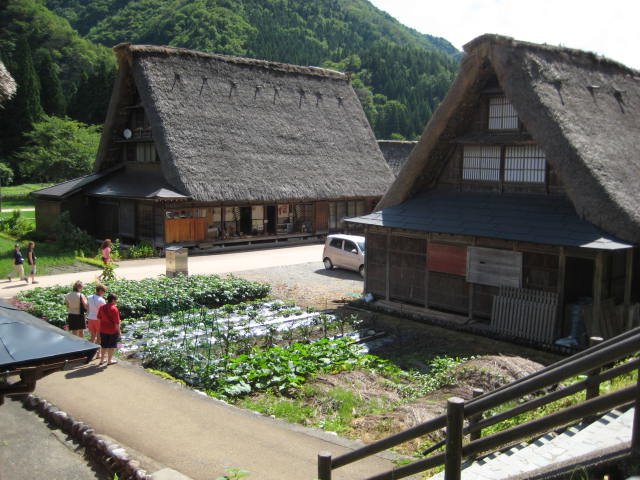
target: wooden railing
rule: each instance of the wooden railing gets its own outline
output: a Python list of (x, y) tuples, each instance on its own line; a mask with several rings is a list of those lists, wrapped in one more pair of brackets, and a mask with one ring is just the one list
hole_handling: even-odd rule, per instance
[[(635, 406), (631, 448), (632, 453), (640, 453), (640, 389), (638, 383), (601, 396), (600, 385), (605, 382), (640, 369), (640, 359), (636, 357), (640, 347), (640, 328), (635, 328), (540, 370), (535, 373), (485, 394), (481, 394), (467, 402), (457, 397), (449, 399), (446, 414), (435, 418), (402, 432), (377, 441), (334, 458), (327, 451), (318, 454), (318, 480), (331, 480), (333, 470), (446, 427), (446, 439), (425, 451), (422, 459), (370, 477), (364, 480), (397, 480), (439, 466), (445, 465), (445, 480), (460, 480), (462, 460), (525, 441), (584, 419), (589, 419), (618, 407)], [(582, 391), (586, 393), (583, 400), (556, 412), (483, 437), (482, 430)], [(577, 377), (582, 380), (562, 386), (562, 382), (571, 381)], [(501, 408), (507, 409), (497, 414), (491, 412)]]

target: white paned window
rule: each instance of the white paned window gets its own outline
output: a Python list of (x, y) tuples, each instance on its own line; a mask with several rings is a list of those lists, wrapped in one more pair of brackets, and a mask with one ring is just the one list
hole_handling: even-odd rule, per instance
[(489, 111), (488, 126), (489, 130), (511, 130), (518, 129), (518, 115), (514, 107), (504, 95), (499, 97), (493, 97), (489, 99)]
[(504, 178), (505, 182), (522, 183), (545, 183), (546, 164), (545, 153), (536, 145), (527, 145), (525, 146), (507, 146), (505, 152), (505, 165)]
[(500, 156), (501, 148), (498, 146), (465, 146), (463, 154), (463, 165), (462, 180), (485, 181), (500, 181)]

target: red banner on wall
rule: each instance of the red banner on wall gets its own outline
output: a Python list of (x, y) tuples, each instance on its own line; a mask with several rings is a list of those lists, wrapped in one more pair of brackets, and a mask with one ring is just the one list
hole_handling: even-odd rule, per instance
[(432, 243), (430, 242), (427, 247), (427, 269), (431, 271), (452, 274), (462, 276), (466, 276), (467, 262), (467, 246), (457, 246), (445, 244)]

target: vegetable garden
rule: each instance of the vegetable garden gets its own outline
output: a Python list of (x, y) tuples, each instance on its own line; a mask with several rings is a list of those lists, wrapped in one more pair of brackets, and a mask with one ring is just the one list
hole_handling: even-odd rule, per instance
[[(140, 281), (114, 280), (108, 288), (119, 296), (118, 306), (123, 319), (122, 352), (140, 358), (146, 367), (163, 371), (180, 380), (213, 396), (224, 398), (236, 397), (259, 391), (285, 392), (301, 386), (308, 377), (317, 373), (350, 370), (357, 368), (385, 368), (386, 361), (365, 353), (352, 335), (357, 325), (357, 316), (340, 317), (302, 309), (290, 303), (268, 299), (270, 286), (233, 277), (201, 276), (179, 277), (173, 278), (165, 277)], [(59, 327), (64, 327), (66, 315), (62, 297), (70, 288), (58, 286), (25, 291), (18, 295), (19, 306)], [(84, 292), (92, 292), (95, 285), (87, 284)]]

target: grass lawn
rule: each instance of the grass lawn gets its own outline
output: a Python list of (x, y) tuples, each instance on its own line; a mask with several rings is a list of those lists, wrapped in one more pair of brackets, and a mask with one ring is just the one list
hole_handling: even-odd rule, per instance
[[(73, 266), (76, 262), (74, 253), (71, 249), (66, 251), (56, 244), (43, 242), (36, 242), (36, 248), (38, 275), (45, 275), (51, 272), (51, 270), (66, 266)], [(0, 280), (7, 277), (13, 268), (13, 257), (14, 247), (16, 240), (4, 234), (0, 234)], [(22, 252), (25, 257), (25, 274), (28, 270), (28, 265), (26, 265), (26, 253), (28, 241), (20, 241)]]
[[(27, 201), (29, 200), (28, 195), (30, 192), (37, 190), (53, 185), (52, 183), (37, 183), (33, 184), (26, 184), (10, 186), (2, 186), (1, 191), (3, 203), (3, 208), (5, 208), (4, 205), (5, 199), (6, 201), (13, 200), (23, 200)], [(30, 205), (33, 206), (33, 202), (29, 201)]]

